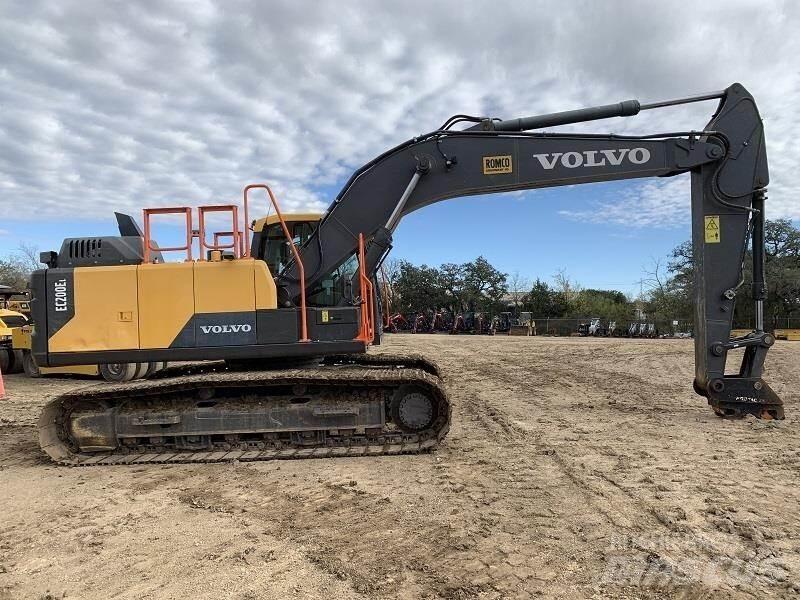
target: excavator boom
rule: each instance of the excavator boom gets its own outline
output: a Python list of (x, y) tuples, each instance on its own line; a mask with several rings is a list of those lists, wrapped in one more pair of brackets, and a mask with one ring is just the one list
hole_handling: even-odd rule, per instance
[[(695, 285), (695, 391), (707, 397), (714, 410), (725, 415), (752, 414), (782, 418), (781, 401), (761, 378), (765, 356), (775, 337), (764, 331), (763, 302), (767, 295), (763, 278), (763, 240), (765, 191), (769, 178), (763, 127), (754, 99), (740, 83), (719, 92), (644, 105), (634, 100), (593, 108), (511, 120), (471, 119), (478, 122), (467, 130), (455, 131), (445, 127), (405, 142), (355, 172), (324, 216), (314, 236), (301, 248), (301, 257), (307, 273), (306, 286), (312, 288), (356, 251), (356, 232), (368, 232), (367, 271), (373, 273), (391, 248), (391, 236), (401, 217), (432, 203), (454, 197), (586, 183), (691, 173), (691, 204)], [(700, 131), (631, 136), (542, 132), (528, 130), (618, 116), (632, 116), (642, 111), (713, 99), (719, 103), (708, 124)], [(753, 333), (741, 339), (730, 340), (734, 303), (741, 282), (743, 258), (752, 239), (757, 323)], [(299, 293), (296, 271), (291, 265), (278, 280), (285, 298), (296, 298)], [(744, 347), (742, 365), (736, 375), (724, 374), (728, 352)]]

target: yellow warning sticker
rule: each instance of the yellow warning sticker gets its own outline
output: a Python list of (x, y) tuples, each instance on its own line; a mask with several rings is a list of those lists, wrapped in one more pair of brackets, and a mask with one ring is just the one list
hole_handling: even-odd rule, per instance
[(513, 161), (511, 155), (503, 155), (501, 156), (487, 156), (483, 157), (483, 175), (504, 174), (513, 173)]
[(327, 310), (323, 310), (322, 312), (321, 310), (321, 318), (323, 323), (327, 323), (329, 320), (329, 313)]
[(720, 216), (716, 216), (705, 216), (705, 243), (720, 243)]

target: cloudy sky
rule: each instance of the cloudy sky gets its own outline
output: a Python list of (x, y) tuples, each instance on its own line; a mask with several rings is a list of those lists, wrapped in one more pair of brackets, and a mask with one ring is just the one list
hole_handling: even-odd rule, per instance
[[(56, 247), (65, 236), (113, 232), (113, 209), (139, 214), (142, 206), (233, 202), (245, 183), (264, 181), (274, 185), (285, 209), (324, 209), (353, 170), (389, 146), (436, 127), (453, 113), (514, 117), (636, 98), (651, 101), (716, 90), (740, 80), (755, 95), (765, 121), (771, 169), (769, 216), (800, 219), (800, 184), (794, 175), (800, 163), (800, 2), (446, 2), (346, 2), (250, 1), (122, 2), (5, 0), (0, 6), (0, 255), (26, 240), (43, 248)], [(504, 270), (548, 278), (562, 266), (586, 285), (631, 289), (651, 256), (661, 256), (688, 235), (688, 184), (681, 178), (597, 185), (444, 202), (408, 217), (397, 232), (396, 256), (432, 263), (467, 260), (482, 252)], [(641, 133), (702, 128), (714, 107), (713, 102), (582, 125), (579, 130)]]

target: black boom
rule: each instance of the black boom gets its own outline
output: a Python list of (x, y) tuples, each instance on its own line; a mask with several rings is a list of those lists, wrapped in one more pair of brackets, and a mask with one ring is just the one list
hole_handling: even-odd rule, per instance
[[(405, 142), (378, 157), (355, 172), (328, 210), (315, 233), (301, 249), (309, 289), (313, 289), (356, 251), (360, 232), (369, 240), (366, 258), (368, 272), (374, 273), (390, 248), (392, 233), (402, 216), (437, 201), (462, 196), (594, 182), (691, 173), (691, 192), (695, 281), (695, 391), (707, 397), (715, 411), (723, 415), (755, 414), (762, 417), (783, 418), (782, 402), (761, 377), (765, 356), (774, 339), (763, 327), (763, 258), (764, 192), (769, 180), (763, 126), (754, 99), (741, 84), (734, 84), (721, 92), (645, 105), (633, 100), (594, 108), (502, 121), (458, 116), (447, 122), (471, 121), (477, 124), (466, 130), (440, 129)], [(529, 130), (625, 115), (670, 105), (719, 99), (717, 111), (702, 131), (635, 136), (560, 134)], [(735, 296), (741, 284), (742, 261), (751, 235), (753, 243), (757, 324), (754, 332), (741, 338), (730, 340)], [(285, 299), (296, 304), (300, 291), (296, 265), (290, 265), (278, 279)], [(744, 357), (738, 374), (724, 373), (728, 351), (744, 347)]]

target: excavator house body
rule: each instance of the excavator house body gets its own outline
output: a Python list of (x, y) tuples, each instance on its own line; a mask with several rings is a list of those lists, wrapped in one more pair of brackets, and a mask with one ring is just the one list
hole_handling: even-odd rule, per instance
[[(36, 275), (45, 279), (44, 283), (34, 280), (36, 286), (64, 290), (63, 305), (34, 306), (35, 321), (43, 324), (48, 336), (47, 353), (35, 352), (37, 363), (47, 366), (92, 362), (99, 363), (281, 357), (309, 355), (309, 344), (301, 344), (299, 310), (295, 308), (278, 309), (274, 280), (262, 260), (236, 259), (213, 262), (194, 262), (49, 269)], [(309, 331), (313, 341), (336, 343), (335, 352), (364, 351), (364, 343), (355, 341), (358, 331), (359, 307), (335, 307), (324, 309), (328, 320), (323, 320), (323, 309), (308, 307)]]
[[(360, 307), (306, 307), (310, 340), (325, 345), (324, 351), (308, 343), (301, 343), (300, 312), (299, 308), (278, 308), (275, 280), (265, 260), (251, 257), (145, 263), (140, 253), (131, 253), (126, 260), (136, 264), (118, 265), (117, 255), (105, 261), (102, 254), (93, 256), (91, 266), (60, 267), (69, 262), (68, 253), (59, 254), (59, 266), (36, 272), (33, 276), (33, 289), (40, 291), (33, 303), (34, 321), (38, 324), (32, 347), (37, 364), (46, 367), (72, 364), (223, 359), (247, 359), (306, 356), (313, 354), (364, 352), (365, 343), (357, 339)], [(300, 223), (315, 227), (318, 215), (289, 216), (289, 225)], [(256, 221), (256, 236), (266, 222)]]

